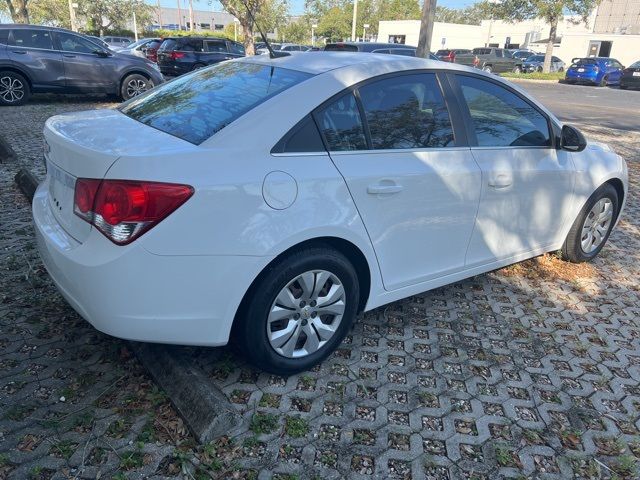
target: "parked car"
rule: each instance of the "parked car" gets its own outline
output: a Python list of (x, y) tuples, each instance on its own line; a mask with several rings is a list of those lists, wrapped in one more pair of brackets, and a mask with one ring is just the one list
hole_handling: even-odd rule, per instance
[(119, 48), (123, 48), (134, 42), (134, 40), (130, 38), (126, 37), (109, 36), (101, 37), (101, 39), (111, 47)]
[(0, 30), (0, 105), (20, 105), (26, 102), (33, 93), (43, 92), (58, 93), (102, 93), (115, 94), (126, 100), (143, 92), (164, 81), (156, 65), (148, 60), (128, 55), (123, 55), (102, 47), (93, 41), (80, 34), (63, 29), (31, 25), (20, 25), (2, 24)]
[(640, 60), (632, 64), (628, 67), (623, 70), (622, 75), (620, 79), (620, 89), (635, 88), (640, 88)]
[(601, 86), (619, 84), (622, 74), (623, 65), (615, 59), (607, 57), (589, 57), (587, 58), (574, 58), (571, 65), (566, 72), (565, 79), (566, 83), (574, 84), (577, 83), (586, 83)]
[(526, 49), (512, 49), (514, 50), (509, 50), (513, 57), (520, 60), (524, 60), (532, 56), (533, 55), (538, 55), (538, 53), (532, 50)]
[(179, 75), (223, 61), (244, 56), (245, 50), (243, 44), (222, 38), (210, 37), (166, 37), (157, 52), (157, 62), (161, 71), (165, 75)]
[[(324, 51), (347, 52), (362, 52), (375, 53), (390, 54), (416, 57), (416, 47), (395, 43), (358, 42), (339, 42), (337, 43), (329, 43), (324, 47)], [(429, 55), (429, 59), (436, 60), (440, 60), (438, 57), (431, 53)]]
[(447, 63), (395, 56), (321, 52), (311, 55), (253, 56), (225, 62), (185, 75), (115, 109), (68, 113), (48, 119), (44, 130), (47, 177), (39, 186), (32, 204), (39, 253), (61, 293), (83, 317), (101, 331), (130, 340), (216, 346), (232, 340), (257, 367), (283, 375), (305, 370), (320, 362), (339, 346), (359, 312), (560, 248), (565, 259), (575, 262), (590, 261), (599, 253), (620, 216), (629, 188), (625, 161), (604, 144), (587, 142), (577, 128), (564, 124), (526, 92), (498, 77)]
[(142, 51), (146, 58), (155, 63), (157, 63), (157, 52), (163, 41), (162, 39), (156, 39), (145, 46)]
[(435, 54), (439, 60), (453, 63), (457, 54), (467, 54), (472, 52), (468, 49), (440, 49)]
[[(273, 44), (271, 45), (274, 50), (283, 51), (287, 51), (291, 52), (296, 51), (296, 52), (300, 51), (304, 52), (310, 50), (310, 47), (302, 45), (290, 43), (283, 43), (281, 44)], [(269, 54), (268, 50), (265, 43), (261, 42), (260, 46), (255, 48), (256, 54)]]
[(105, 42), (99, 37), (94, 36), (90, 35), (86, 35), (87, 38), (97, 43), (102, 47), (107, 49), (111, 49), (111, 46)]
[[(545, 55), (532, 55), (525, 60), (522, 65), (522, 72), (526, 73), (537, 72), (542, 72), (543, 70)], [(565, 63), (556, 56), (552, 56), (551, 65), (550, 72), (563, 72), (565, 67)]]
[(463, 65), (472, 66), (483, 70), (488, 73), (517, 72), (521, 72), (522, 68), (522, 60), (513, 57), (509, 51), (501, 48), (487, 47), (475, 48), (469, 54), (458, 54), (455, 58), (455, 63)]
[(124, 48), (116, 49), (119, 53), (137, 56), (143, 58), (147, 58), (145, 54), (145, 49), (155, 41), (158, 45), (161, 44), (161, 39), (157, 38), (146, 38), (142, 39), (130, 44)]

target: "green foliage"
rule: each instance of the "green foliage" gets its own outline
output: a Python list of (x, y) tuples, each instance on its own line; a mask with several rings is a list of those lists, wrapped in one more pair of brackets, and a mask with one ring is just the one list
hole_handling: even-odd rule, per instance
[(300, 417), (287, 417), (285, 421), (285, 430), (286, 434), (294, 438), (303, 437), (307, 435), (309, 431), (309, 427), (308, 422), (304, 419)]
[(163, 38), (168, 37), (181, 37), (198, 36), (222, 38), (227, 38), (233, 40), (233, 31), (231, 32), (231, 36), (229, 36), (224, 32), (220, 32), (208, 30), (189, 31), (171, 30), (162, 29), (158, 30), (150, 31), (145, 31), (144, 34), (147, 37), (159, 37)]
[(270, 433), (276, 429), (278, 425), (278, 419), (276, 415), (270, 414), (259, 413), (255, 413), (251, 419), (250, 428), (253, 432), (257, 434)]
[(565, 78), (565, 72), (552, 72), (548, 73), (538, 72), (527, 73), (527, 74), (508, 72), (500, 73), (500, 76), (507, 78), (517, 78), (527, 80), (561, 80)]
[(489, 17), (485, 3), (477, 3), (461, 9), (457, 9), (440, 6), (436, 7), (435, 21), (449, 23), (475, 25), (480, 25), (482, 20)]
[(311, 44), (311, 24), (305, 16), (299, 19), (290, 22), (280, 29), (280, 35), (286, 42), (304, 44)]
[(142, 467), (144, 463), (143, 456), (142, 452), (138, 451), (129, 451), (123, 453), (120, 458), (120, 467), (124, 470), (129, 470)]

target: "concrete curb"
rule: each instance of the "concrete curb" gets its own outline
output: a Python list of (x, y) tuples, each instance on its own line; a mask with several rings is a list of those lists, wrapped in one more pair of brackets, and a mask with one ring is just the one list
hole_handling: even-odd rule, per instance
[(17, 157), (11, 146), (0, 136), (0, 163), (8, 162), (9, 161), (13, 161), (17, 159)]
[(168, 395), (171, 401), (199, 442), (206, 443), (226, 433), (240, 425), (242, 418), (226, 397), (203, 373), (201, 369), (192, 367), (179, 347), (133, 342), (131, 346), (139, 359), (154, 379)]
[(523, 83), (554, 83), (552, 84), (560, 83), (564, 83), (560, 80), (546, 79), (530, 79), (526, 78), (506, 77), (500, 77), (506, 80)]
[(17, 185), (23, 193), (28, 199), (31, 204), (32, 201), (39, 182), (32, 173), (24, 168), (21, 168), (15, 176), (14, 180)]

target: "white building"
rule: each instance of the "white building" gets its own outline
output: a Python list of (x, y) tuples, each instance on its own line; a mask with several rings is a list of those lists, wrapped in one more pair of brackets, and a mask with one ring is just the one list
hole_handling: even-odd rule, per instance
[[(147, 27), (153, 28), (161, 28), (173, 30), (190, 30), (190, 13), (188, 8), (175, 8), (161, 7), (155, 9), (154, 22)], [(206, 10), (198, 10), (194, 9), (193, 11), (195, 30), (210, 30), (222, 32), (226, 26), (233, 23), (235, 17), (227, 12)]]

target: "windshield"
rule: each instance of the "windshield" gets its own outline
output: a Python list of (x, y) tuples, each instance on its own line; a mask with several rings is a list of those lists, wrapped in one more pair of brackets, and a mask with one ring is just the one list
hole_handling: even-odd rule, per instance
[(526, 57), (526, 62), (543, 62), (544, 60), (544, 56), (540, 55), (533, 55), (527, 58)]
[(256, 106), (283, 91), (311, 77), (311, 74), (287, 69), (243, 62), (230, 62), (221, 63), (178, 78), (124, 104), (119, 108), (122, 113), (142, 123), (195, 144), (200, 144), (230, 123)]
[(637, 61), (630, 65), (630, 68), (640, 68), (640, 61)]

